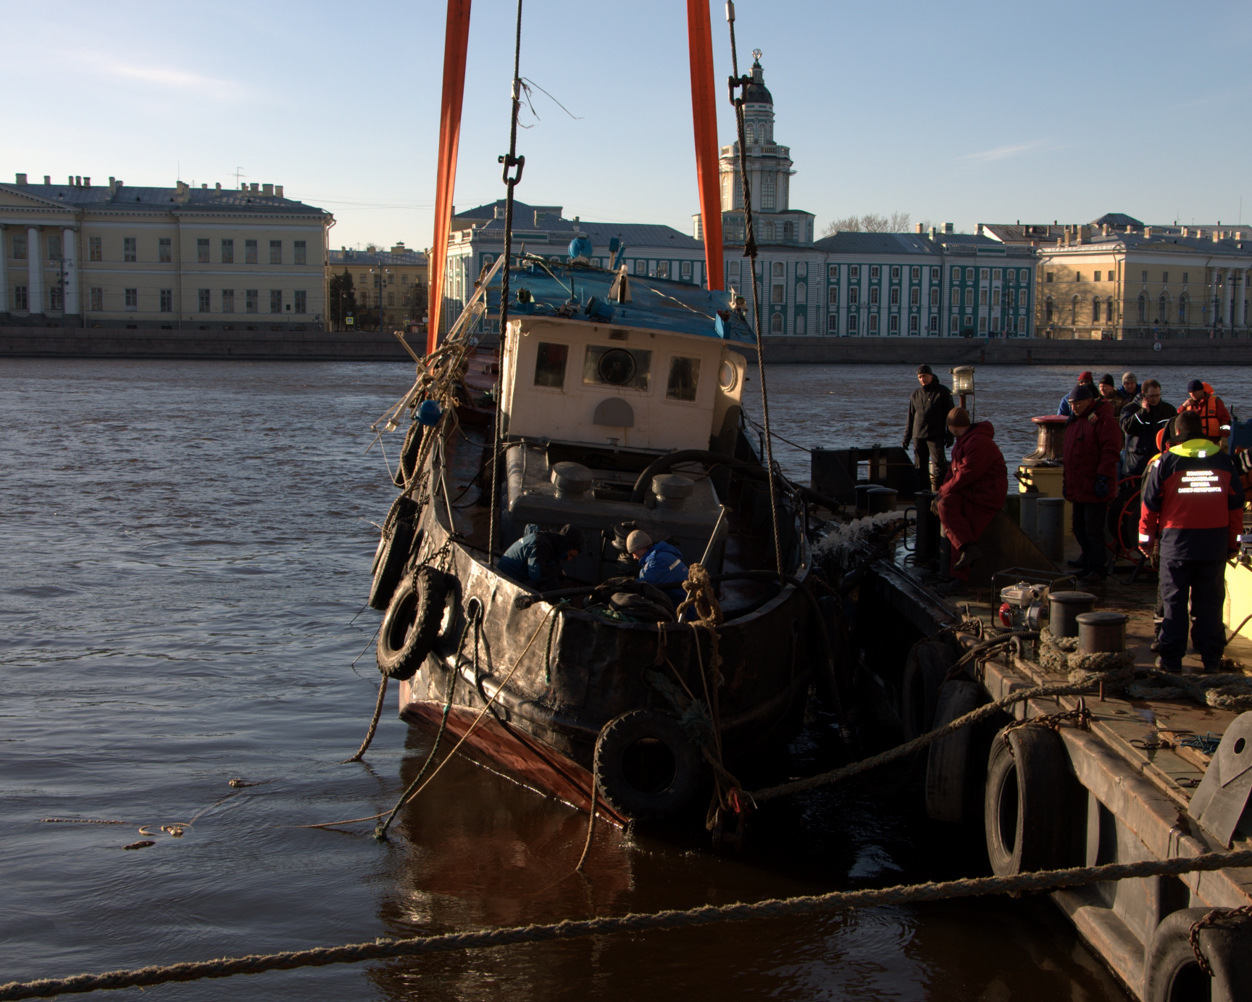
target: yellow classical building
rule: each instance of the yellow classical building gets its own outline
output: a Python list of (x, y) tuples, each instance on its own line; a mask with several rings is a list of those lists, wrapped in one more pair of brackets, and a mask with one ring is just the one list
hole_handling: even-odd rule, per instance
[[(427, 256), (423, 252), (406, 248), (402, 241), (385, 250), (369, 245), (363, 250), (330, 250), (326, 273), (327, 284), (331, 297), (327, 304), (332, 329), (356, 329), (409, 330), (422, 326), (426, 321), (428, 278)], [(352, 279), (349, 289), (341, 279), (345, 273)], [(355, 312), (348, 298), (355, 303)]]
[(1119, 232), (1108, 226), (1069, 226), (1054, 244), (1038, 245), (1036, 317), (1039, 336), (1113, 339), (1246, 336), (1252, 332), (1248, 293), (1252, 272), (1252, 229), (1189, 227), (1158, 228), (1150, 226)]
[(63, 184), (28, 182), (26, 174), (17, 174), (15, 183), (0, 183), (0, 322), (103, 327), (198, 329), (321, 328), (326, 318), (325, 267), (330, 213), (285, 197), (281, 185), (247, 184), (237, 189), (178, 183), (173, 188), (133, 187), (111, 177), (107, 185), (92, 185), (90, 177), (72, 176)]

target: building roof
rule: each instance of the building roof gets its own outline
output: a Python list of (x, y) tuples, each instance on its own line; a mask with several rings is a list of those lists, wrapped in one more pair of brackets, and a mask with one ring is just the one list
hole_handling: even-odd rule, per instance
[(1195, 236), (1172, 230), (1162, 233), (1153, 233), (1150, 225), (1146, 232), (1095, 234), (1089, 240), (1041, 246), (1039, 250), (1042, 254), (1065, 253), (1088, 250), (1093, 252), (1108, 251), (1159, 250), (1206, 255), (1221, 254), (1252, 255), (1252, 227), (1246, 230), (1218, 231), (1222, 238), (1214, 240), (1212, 234)]
[(922, 234), (862, 232), (849, 231), (836, 233), (815, 241), (812, 246), (818, 250), (831, 253), (872, 254), (923, 254), (932, 255), (940, 252), (939, 247)]
[(123, 208), (137, 205), (168, 210), (171, 205), (177, 205), (181, 211), (275, 212), (330, 217), (325, 210), (282, 196), (282, 186), (251, 184), (239, 189), (192, 187), (181, 182), (173, 188), (127, 186), (120, 182), (92, 186), (89, 179), (84, 179), (86, 183), (70, 183), (62, 184), (0, 183), (0, 189), (27, 196), (67, 208)]
[(395, 250), (369, 249), (363, 250), (343, 248), (339, 250), (329, 250), (329, 260), (330, 266), (361, 266), (380, 265), (423, 267), (427, 264), (426, 255), (421, 251), (413, 249)]
[(743, 98), (745, 103), (758, 103), (773, 104), (772, 95), (763, 83), (763, 70), (758, 58), (754, 61), (751, 71), (751, 81), (744, 87)]
[[(564, 252), (566, 242), (581, 234), (591, 241), (594, 254), (608, 254), (609, 239), (616, 237), (625, 244), (628, 254), (631, 247), (669, 247), (677, 250), (702, 251), (703, 243), (667, 225), (662, 224), (602, 222), (563, 218), (561, 206), (534, 206), (514, 201), (513, 240), (516, 249), (528, 241), (558, 244)], [(480, 239), (504, 242), (504, 200), (500, 200), (455, 215), (453, 229), (464, 229), (471, 225), (475, 226)], [(456, 220), (465, 224), (457, 228)]]

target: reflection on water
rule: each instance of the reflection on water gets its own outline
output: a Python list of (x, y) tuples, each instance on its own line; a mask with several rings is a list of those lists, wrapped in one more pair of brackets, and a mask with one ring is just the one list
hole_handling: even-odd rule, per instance
[[(377, 529), (392, 494), (366, 426), (408, 385), (403, 365), (8, 361), (0, 375), (0, 440), (4, 453), (5, 574), (0, 580), (0, 828), (5, 862), (0, 921), (5, 981), (464, 929), (776, 897), (955, 875), (968, 864), (958, 839), (931, 830), (917, 812), (916, 773), (908, 768), (770, 806), (757, 815), (741, 853), (711, 853), (701, 839), (663, 840), (598, 826), (584, 875), (572, 872), (586, 837), (585, 818), (482, 769), (455, 760), (398, 820), (386, 845), (373, 841), (368, 823), (330, 831), (297, 827), (388, 811), (426, 755), (431, 735), (410, 732), (388, 711), (365, 764), (340, 764), (358, 745), (377, 692), (371, 647), (379, 614), (362, 610)], [(896, 908), (504, 948), (379, 964), (341, 966), (152, 989), (143, 998), (434, 999), (633, 999), (650, 990), (703, 998), (767, 996), (800, 999), (1110, 999), (1122, 996), (1047, 901), (1021, 899)], [(830, 446), (898, 441), (913, 376), (909, 366), (771, 368), (774, 428), (797, 442)], [(979, 410), (1007, 428), (1061, 395), (1068, 371), (979, 372)], [(832, 739), (820, 726), (798, 741), (788, 770), (800, 775), (831, 761)], [(190, 821), (185, 836), (126, 852), (140, 826)], [(114, 819), (123, 825), (45, 824), (42, 818)], [(1232, 404), (1249, 382), (1223, 374)], [(1031, 451), (1030, 425), (1006, 453)], [(784, 465), (807, 467), (780, 449)], [(235, 776), (260, 785), (232, 788)]]

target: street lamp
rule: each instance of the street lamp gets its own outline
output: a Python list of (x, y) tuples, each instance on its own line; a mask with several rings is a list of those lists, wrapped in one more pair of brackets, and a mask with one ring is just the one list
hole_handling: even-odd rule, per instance
[(383, 296), (384, 276), (389, 276), (391, 273), (391, 269), (382, 267), (380, 257), (376, 268), (369, 269), (370, 274), (374, 277), (374, 281), (377, 287), (378, 330), (383, 331)]

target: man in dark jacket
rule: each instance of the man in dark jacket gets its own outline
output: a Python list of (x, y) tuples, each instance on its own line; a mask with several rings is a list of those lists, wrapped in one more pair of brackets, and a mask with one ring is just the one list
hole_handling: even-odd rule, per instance
[(951, 574), (962, 581), (968, 578), (969, 568), (982, 556), (977, 541), (1005, 502), (1007, 494), (1007, 470), (1004, 458), (994, 439), (994, 428), (990, 421), (972, 423), (968, 413), (963, 407), (955, 407), (948, 413), (947, 426), (955, 438), (951, 463), (935, 504), (945, 534), (950, 541), (953, 558)]
[(1142, 385), (1140, 395), (1134, 400), (1126, 403), (1119, 416), (1119, 423), (1125, 437), (1125, 445), (1122, 472), (1123, 476), (1141, 476), (1145, 470), (1148, 460), (1159, 451), (1156, 444), (1157, 433), (1175, 416), (1176, 410), (1173, 405), (1162, 400), (1160, 383), (1154, 379), (1148, 379)]
[(498, 571), (514, 580), (540, 591), (552, 589), (560, 584), (562, 561), (573, 559), (582, 548), (582, 532), (575, 526), (568, 524), (555, 531), (543, 531), (534, 526), (527, 526), (527, 532), (507, 549), (497, 564)]
[(1122, 434), (1109, 403), (1096, 399), (1092, 389), (1085, 384), (1080, 384), (1068, 395), (1072, 413), (1066, 426), (1063, 447), (1063, 490), (1065, 499), (1072, 504), (1072, 531), (1081, 548), (1081, 555), (1076, 564), (1084, 581), (1101, 581), (1106, 575), (1105, 530), (1108, 502), (1116, 485), (1119, 454), (1122, 446)]
[(1178, 672), (1186, 649), (1189, 616), (1192, 645), (1200, 655), (1205, 671), (1218, 671), (1226, 642), (1222, 616), (1225, 596), (1224, 577), (1226, 559), (1238, 552), (1245, 494), (1230, 458), (1202, 434), (1202, 419), (1195, 412), (1182, 412), (1175, 421), (1175, 441), (1145, 477), (1139, 539), (1140, 549), (1148, 556), (1159, 538), (1159, 598), (1165, 614), (1160, 628), (1158, 668)]
[[(1084, 370), (1079, 374), (1077, 382), (1079, 386), (1085, 384), (1089, 385), (1093, 392), (1093, 396), (1098, 396), (1092, 372)], [(1072, 411), (1070, 405), (1070, 396), (1067, 394), (1061, 398), (1056, 415), (1068, 417), (1072, 416)]]
[(923, 364), (917, 367), (918, 388), (911, 395), (905, 431), (902, 444), (907, 449), (912, 442), (917, 469), (929, 472), (931, 490), (938, 490), (946, 465), (944, 446), (953, 440), (946, 426), (947, 415), (954, 405), (950, 390), (938, 381), (929, 365)]

